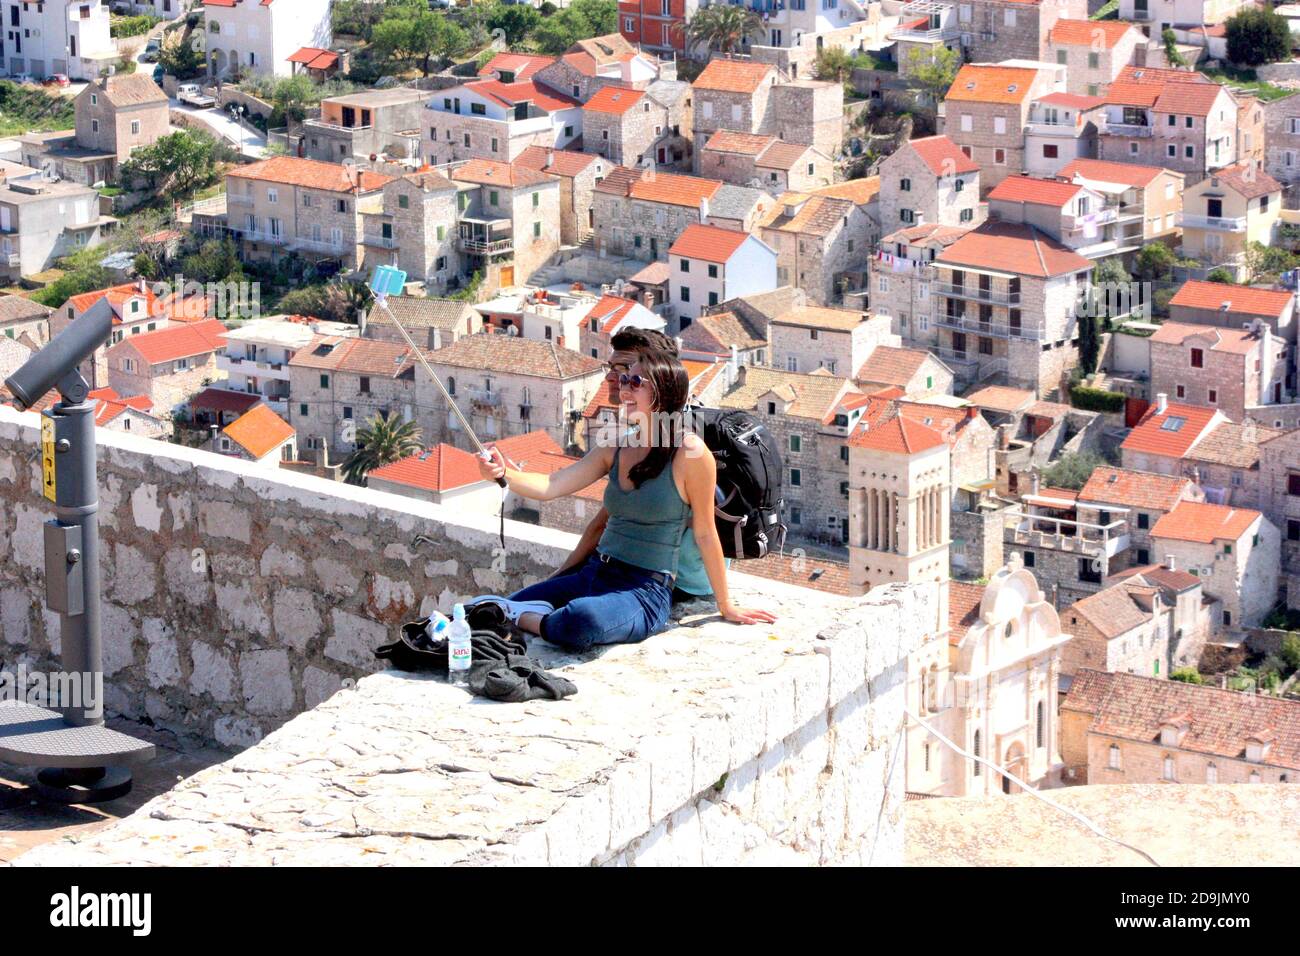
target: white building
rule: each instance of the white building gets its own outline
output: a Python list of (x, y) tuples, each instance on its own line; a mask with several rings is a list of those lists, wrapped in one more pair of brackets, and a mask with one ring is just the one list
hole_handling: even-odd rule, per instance
[(355, 326), (317, 320), (304, 321), (300, 318), (275, 317), (255, 320), (225, 334), (227, 349), (216, 357), (217, 368), (227, 374), (228, 380), (220, 384), (225, 389), (259, 395), (272, 411), (281, 416), (287, 415), (290, 390), (290, 374), (288, 364), (294, 353), (309, 344), (315, 334), (326, 334), (334, 336), (356, 336), (357, 330)]
[(332, 43), (331, 0), (203, 0), (209, 75), (220, 77), (228, 77), (237, 69), (288, 77), (293, 71), (287, 58), (303, 47), (329, 48)]
[(4, 38), (0, 60), (9, 76), (28, 74), (38, 79), (57, 73), (65, 74), (73, 80), (88, 80), (96, 78), (119, 59), (119, 54), (111, 39), (108, 7), (95, 0), (49, 0), (45, 2), (3, 3)]
[(697, 223), (687, 227), (669, 249), (670, 285), (669, 301), (675, 306), (679, 317), (696, 318), (707, 307), (740, 297), (772, 291), (777, 287), (777, 251), (751, 234)]

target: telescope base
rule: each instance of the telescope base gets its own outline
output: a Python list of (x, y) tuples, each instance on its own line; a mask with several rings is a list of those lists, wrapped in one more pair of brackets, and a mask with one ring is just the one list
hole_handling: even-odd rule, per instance
[(132, 775), (126, 767), (108, 767), (104, 768), (46, 768), (38, 773), (36, 783), (32, 785), (34, 792), (47, 801), (66, 804), (85, 804), (103, 802), (119, 798), (129, 793), (132, 787)]

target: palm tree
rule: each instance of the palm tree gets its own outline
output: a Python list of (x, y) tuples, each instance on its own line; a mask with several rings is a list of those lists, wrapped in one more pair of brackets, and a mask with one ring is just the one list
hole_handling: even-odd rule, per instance
[(755, 11), (741, 6), (715, 2), (708, 6), (698, 9), (686, 25), (685, 36), (690, 43), (701, 43), (726, 55), (738, 52), (749, 38), (762, 38), (764, 34), (763, 20)]
[(345, 462), (343, 468), (346, 482), (357, 485), (365, 485), (367, 474), (374, 469), (410, 456), (423, 450), (420, 428), (412, 421), (403, 423), (395, 416), (376, 415), (356, 434), (355, 449)]

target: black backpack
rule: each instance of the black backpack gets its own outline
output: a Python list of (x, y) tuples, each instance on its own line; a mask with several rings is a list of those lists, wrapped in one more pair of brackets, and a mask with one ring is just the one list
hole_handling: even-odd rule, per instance
[(724, 555), (730, 558), (760, 558), (783, 548), (787, 528), (781, 521), (783, 466), (776, 441), (768, 429), (747, 411), (692, 407), (687, 409), (689, 426), (713, 453), (717, 463), (717, 486), (715, 490), (715, 520)]

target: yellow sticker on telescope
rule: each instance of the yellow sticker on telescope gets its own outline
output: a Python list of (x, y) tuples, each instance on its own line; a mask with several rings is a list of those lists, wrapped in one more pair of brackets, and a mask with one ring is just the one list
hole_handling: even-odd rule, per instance
[(52, 502), (56, 501), (55, 450), (55, 424), (52, 418), (42, 415), (41, 424), (41, 435), (43, 490), (45, 498)]

